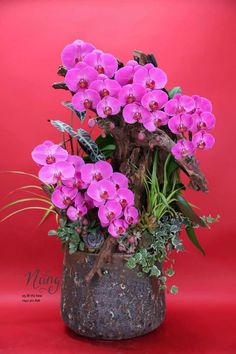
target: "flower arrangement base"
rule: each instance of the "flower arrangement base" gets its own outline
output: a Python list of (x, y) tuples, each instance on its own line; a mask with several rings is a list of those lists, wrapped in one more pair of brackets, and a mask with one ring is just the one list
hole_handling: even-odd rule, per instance
[(97, 274), (88, 282), (85, 281), (86, 276), (93, 267), (98, 255), (84, 252), (77, 252), (71, 255), (66, 249), (64, 257), (64, 266), (61, 299), (61, 312), (62, 318), (67, 326), (75, 332), (80, 335), (97, 339), (110, 340), (117, 340), (131, 338), (143, 335), (156, 329), (163, 322), (165, 315), (165, 296), (164, 291), (159, 289), (159, 281), (153, 277), (144, 276), (140, 277), (136, 269), (129, 269), (126, 265), (125, 256), (121, 254), (112, 254), (111, 261), (104, 266), (100, 278)]

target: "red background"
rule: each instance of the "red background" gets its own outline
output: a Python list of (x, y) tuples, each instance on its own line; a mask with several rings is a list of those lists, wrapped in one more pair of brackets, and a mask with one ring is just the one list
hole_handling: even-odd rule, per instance
[[(236, 346), (234, 326), (235, 308), (235, 195), (235, 158), (233, 154), (236, 124), (233, 107), (235, 100), (235, 71), (236, 51), (234, 45), (236, 1), (227, 0), (221, 1), (177, 0), (113, 1), (109, 0), (45, 1), (2, 1), (0, 3), (1, 49), (0, 61), (1, 65), (1, 140), (1, 170), (13, 169), (37, 173), (37, 169), (30, 157), (30, 153), (34, 146), (46, 139), (59, 140), (59, 135), (47, 122), (48, 117), (67, 121), (70, 114), (59, 102), (69, 97), (66, 92), (52, 90), (51, 83), (57, 80), (56, 71), (60, 61), (60, 52), (66, 44), (78, 38), (85, 40), (125, 61), (131, 58), (133, 48), (155, 53), (161, 68), (167, 72), (169, 77), (168, 88), (178, 85), (182, 86), (186, 94), (199, 94), (212, 100), (217, 121), (215, 132), (216, 144), (212, 151), (200, 154), (201, 166), (209, 181), (209, 195), (190, 191), (188, 195), (191, 201), (201, 207), (201, 214), (221, 215), (220, 221), (209, 230), (198, 230), (199, 239), (208, 254), (204, 258), (185, 238), (186, 252), (176, 257), (176, 275), (174, 281), (180, 288), (179, 296), (167, 296), (167, 319), (159, 330), (145, 337), (117, 343), (97, 342), (74, 337), (65, 330), (59, 315), (59, 295), (45, 295), (40, 303), (22, 303), (21, 295), (34, 292), (25, 285), (25, 273), (38, 268), (57, 277), (61, 275), (62, 257), (59, 241), (47, 236), (47, 230), (55, 226), (53, 217), (39, 228), (35, 227), (40, 219), (40, 212), (30, 211), (15, 217), (1, 224), (0, 273), (0, 354), (63, 353), (165, 353), (236, 353)], [(19, 186), (34, 182), (27, 177), (0, 173), (1, 196)], [(3, 199), (3, 205), (9, 199)]]

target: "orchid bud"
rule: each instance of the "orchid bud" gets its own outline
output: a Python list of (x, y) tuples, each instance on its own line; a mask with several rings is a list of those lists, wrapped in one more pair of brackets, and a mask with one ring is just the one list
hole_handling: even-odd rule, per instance
[(145, 140), (146, 136), (144, 132), (139, 132), (138, 135), (138, 140), (142, 141)]
[(92, 128), (96, 125), (96, 119), (94, 118), (92, 118), (88, 120), (88, 125), (91, 129)]

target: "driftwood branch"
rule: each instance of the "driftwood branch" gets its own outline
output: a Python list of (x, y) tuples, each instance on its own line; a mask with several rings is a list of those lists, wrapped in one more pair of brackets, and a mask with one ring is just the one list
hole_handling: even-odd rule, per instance
[(92, 268), (89, 273), (85, 276), (85, 280), (87, 284), (88, 283), (92, 280), (96, 273), (97, 274), (98, 274), (100, 278), (101, 274), (102, 276), (101, 269), (104, 265), (106, 263), (111, 261), (111, 256), (113, 248), (116, 243), (117, 242), (115, 238), (109, 237), (105, 239), (105, 241)]
[[(140, 124), (130, 125), (127, 128), (127, 125), (119, 127), (120, 126), (113, 126), (111, 122), (115, 123), (117, 118), (111, 118), (105, 120), (99, 118), (98, 123), (101, 128), (105, 130), (105, 132), (112, 135), (118, 147), (118, 157), (116, 154), (116, 158), (119, 158), (122, 166), (122, 160), (125, 161), (129, 159), (130, 155), (130, 150), (128, 155), (124, 156), (125, 152), (127, 151), (129, 146), (132, 148), (139, 147), (146, 148), (152, 149), (156, 146), (167, 152), (171, 152), (171, 150), (175, 143), (169, 136), (166, 132), (159, 128), (157, 130), (155, 133), (151, 133), (145, 130), (145, 140), (138, 140), (138, 135), (142, 130), (143, 132), (143, 128)], [(190, 186), (196, 190), (200, 190), (204, 192), (208, 192), (207, 182), (204, 176), (200, 170), (196, 160), (193, 156), (192, 158), (186, 158), (177, 162), (190, 179)], [(126, 165), (124, 170), (127, 169), (127, 165)]]

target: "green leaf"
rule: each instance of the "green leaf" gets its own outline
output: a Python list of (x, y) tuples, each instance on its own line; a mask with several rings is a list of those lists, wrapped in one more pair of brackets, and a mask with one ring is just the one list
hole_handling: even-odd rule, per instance
[(57, 236), (57, 231), (55, 230), (49, 230), (48, 232), (48, 236)]
[(167, 272), (165, 272), (168, 277), (172, 277), (175, 273), (176, 272), (172, 269), (174, 268), (170, 268), (165, 271)]
[(127, 266), (131, 269), (135, 268), (136, 266), (136, 262), (134, 258), (132, 257), (128, 259)]
[(47, 218), (50, 214), (51, 212), (54, 208), (53, 204), (44, 214), (38, 225), (39, 226), (43, 224), (43, 223)]
[(88, 132), (82, 129), (81, 128), (77, 130), (77, 132), (73, 130), (71, 126), (65, 123), (58, 120), (50, 120), (50, 123), (60, 131), (62, 132), (66, 132), (71, 136), (77, 139), (81, 147), (89, 156), (92, 162), (95, 162), (100, 160), (104, 160), (105, 158), (104, 154), (100, 151), (97, 145), (93, 139), (91, 137)]
[(110, 144), (108, 145), (107, 145), (102, 148), (101, 149), (102, 152), (104, 152), (108, 150), (109, 151), (114, 151), (116, 148), (115, 144)]
[(0, 171), (0, 173), (6, 173), (19, 174), (26, 175), (37, 179), (38, 180), (39, 180), (38, 176), (33, 174), (21, 171), (15, 170), (7, 170), (5, 171)]
[(168, 91), (169, 98), (172, 99), (175, 94), (178, 93), (182, 93), (182, 91), (181, 87), (177, 86)]
[(79, 245), (79, 249), (80, 251), (84, 251), (85, 250), (85, 246), (84, 242), (80, 242)]
[(156, 265), (153, 265), (151, 269), (150, 276), (156, 276), (156, 277), (160, 276), (161, 272)]
[(178, 292), (178, 287), (176, 285), (172, 285), (171, 290), (170, 288), (170, 293), (176, 295)]
[(51, 201), (47, 200), (49, 199), (39, 198), (22, 198), (24, 199), (19, 199), (11, 202), (2, 207), (0, 210), (1, 211), (11, 206), (21, 203), (31, 201), (38, 201), (45, 202), (45, 203), (50, 205), (50, 206), (52, 205)]
[(87, 153), (92, 161), (93, 162), (95, 162), (101, 160), (105, 160), (105, 156), (104, 155), (99, 149), (97, 145), (93, 139), (90, 136), (88, 132), (80, 128), (77, 132), (78, 133), (77, 138), (78, 141), (83, 150)]
[(114, 145), (114, 139), (110, 134), (106, 134), (106, 136), (104, 137), (100, 134), (95, 141), (99, 148), (101, 149), (108, 145)]
[(205, 251), (204, 250), (201, 246), (198, 240), (197, 239), (195, 232), (192, 226), (189, 224), (190, 225), (186, 227), (186, 229), (187, 235), (190, 241), (201, 251), (203, 255), (205, 255)]
[(76, 252), (77, 250), (77, 245), (71, 242), (69, 244), (69, 254), (72, 254)]
[(63, 100), (62, 105), (68, 108), (76, 114), (76, 115), (80, 120), (82, 123), (84, 120), (86, 115), (86, 111), (82, 112), (80, 112), (75, 109), (70, 101), (64, 101)]
[(179, 194), (176, 197), (176, 203), (180, 211), (181, 211), (183, 215), (187, 217), (192, 221), (203, 227), (205, 227), (207, 226), (204, 220), (199, 217), (193, 210), (190, 206), (188, 202), (186, 201), (184, 197)]
[[(40, 207), (36, 207), (36, 206), (34, 207), (28, 207), (17, 210), (7, 215), (7, 216), (0, 220), (0, 222), (2, 222), (15, 215), (21, 212), (28, 210), (48, 210), (48, 208)], [(58, 214), (53, 210), (49, 211), (55, 214)]]

